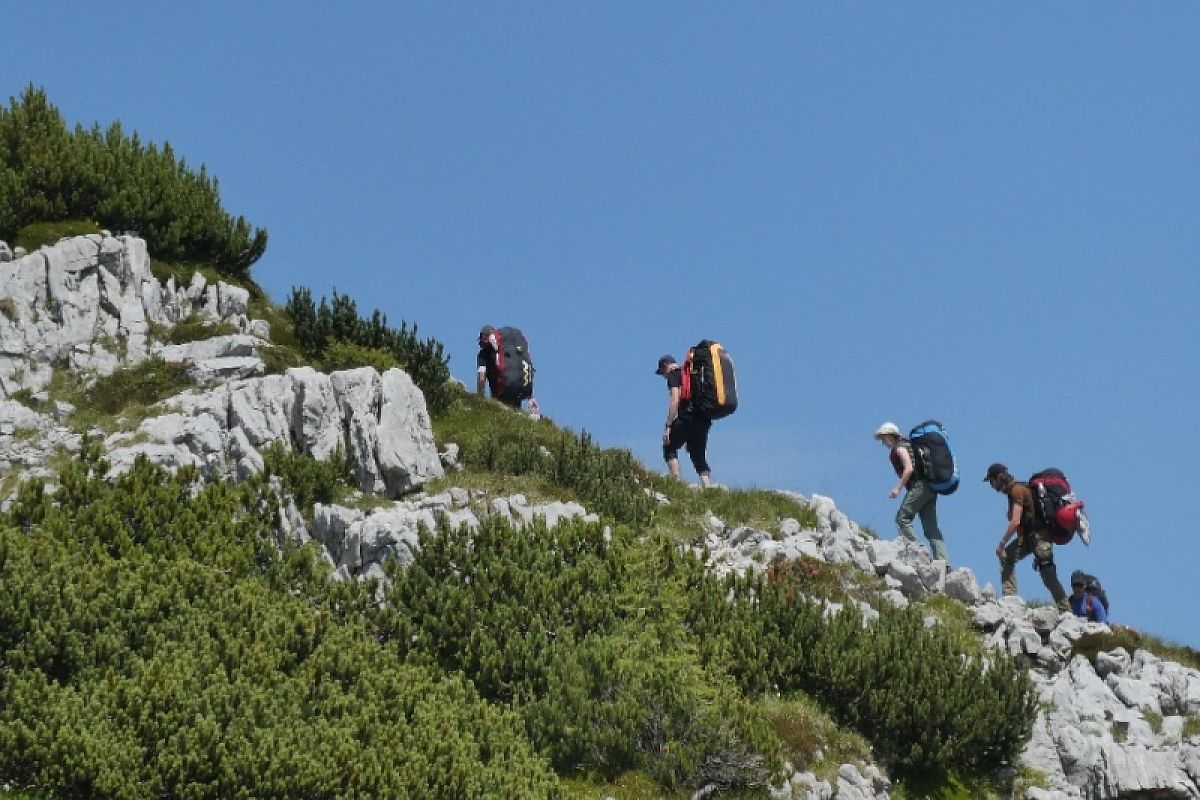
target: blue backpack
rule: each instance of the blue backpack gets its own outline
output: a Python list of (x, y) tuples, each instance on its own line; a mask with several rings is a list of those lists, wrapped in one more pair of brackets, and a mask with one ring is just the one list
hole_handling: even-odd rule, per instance
[(944, 495), (952, 494), (957, 490), (960, 480), (956, 462), (953, 455), (945, 427), (935, 420), (927, 420), (910, 431), (909, 440), (912, 447), (915, 474), (919, 478), (925, 479), (936, 493)]

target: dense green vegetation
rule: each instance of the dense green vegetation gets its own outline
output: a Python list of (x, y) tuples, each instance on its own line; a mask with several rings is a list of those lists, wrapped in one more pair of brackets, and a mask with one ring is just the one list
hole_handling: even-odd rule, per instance
[(318, 306), (307, 288), (296, 288), (284, 306), (299, 351), (320, 367), (329, 370), (366, 366), (381, 368), (398, 366), (405, 370), (424, 394), (431, 413), (439, 413), (451, 399), (450, 376), (443, 345), (435, 339), (420, 339), (415, 323), (411, 328), (404, 321), (399, 328), (390, 327), (384, 314), (376, 309), (370, 318), (360, 317), (355, 300), (334, 291), (332, 304), (322, 297)]
[(136, 230), (146, 239), (153, 255), (170, 260), (204, 262), (231, 276), (248, 278), (250, 267), (266, 251), (267, 231), (253, 228), (243, 217), (232, 218), (221, 206), (217, 180), (208, 176), (203, 165), (195, 172), (167, 144), (143, 143), (136, 133), (127, 136), (118, 121), (103, 130), (98, 126), (69, 128), (43, 90), (30, 86), (6, 108), (0, 106), (0, 239), (29, 244), (31, 234), (19, 235), (25, 226), (69, 220), (93, 220), (92, 227), (103, 226), (113, 230)]
[[(186, 280), (191, 268), (251, 287), (253, 316), (272, 322), (271, 371), (306, 362), (327, 370), (364, 366), (405, 368), (425, 395), (440, 443), (457, 442), (465, 469), (435, 485), (580, 501), (601, 520), (515, 526), (492, 516), (473, 529), (438, 523), (406, 570), (391, 565), (389, 586), (330, 580), (327, 561), (279, 535), (279, 485), (310, 518), (313, 505), (353, 498), (345, 457), (319, 463), (279, 445), (263, 450), (265, 473), (242, 483), (202, 481), (190, 467), (173, 474), (139, 460), (130, 473), (109, 481), (97, 442), (86, 438), (81, 457), (63, 463), (53, 493), (40, 480), (25, 483), (0, 524), (0, 781), (29, 797), (593, 798), (685, 797), (706, 785), (738, 798), (762, 797), (784, 761), (830, 778), (840, 761), (879, 760), (908, 787), (935, 786), (948, 797), (990, 782), (1026, 738), (1034, 710), (1029, 679), (1014, 663), (982, 653), (956, 606), (932, 602), (865, 623), (857, 602), (878, 600), (877, 578), (813, 559), (769, 565), (764, 574), (717, 579), (694, 549), (710, 516), (774, 532), (785, 517), (813, 527), (817, 515), (799, 500), (771, 491), (698, 492), (643, 468), (628, 451), (599, 448), (589, 435), (534, 420), (452, 385), (442, 345), (405, 323), (393, 329), (379, 311), (363, 318), (353, 300), (335, 291), (331, 302), (296, 288), (282, 309), (271, 305), (247, 276), (267, 237), (220, 210), (215, 180), (119, 128), (69, 131), (42, 92), (31, 88), (0, 113), (0, 235), (31, 246), (103, 226), (139, 229), (155, 253), (154, 274)], [(48, 396), (75, 404), (74, 427), (130, 430), (153, 403), (192, 385), (183, 367), (150, 360), (94, 381), (57, 369)], [(184, 343), (224, 329), (195, 317), (155, 336)], [(931, 612), (946, 624), (924, 627)]]

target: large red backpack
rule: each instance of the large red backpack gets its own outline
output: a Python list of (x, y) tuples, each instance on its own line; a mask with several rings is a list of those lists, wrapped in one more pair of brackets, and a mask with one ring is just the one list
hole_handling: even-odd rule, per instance
[(1033, 495), (1033, 511), (1035, 520), (1047, 531), (1050, 538), (1055, 544), (1068, 544), (1077, 532), (1085, 545), (1090, 543), (1090, 527), (1084, 509), (1085, 503), (1075, 496), (1065, 475), (1061, 470), (1051, 467), (1034, 474), (1027, 483)]
[(523, 400), (532, 397), (534, 369), (529, 352), (528, 343), (523, 333), (519, 329), (512, 327), (502, 327), (493, 332), (496, 345), (496, 379), (491, 391), (494, 397), (511, 402)]

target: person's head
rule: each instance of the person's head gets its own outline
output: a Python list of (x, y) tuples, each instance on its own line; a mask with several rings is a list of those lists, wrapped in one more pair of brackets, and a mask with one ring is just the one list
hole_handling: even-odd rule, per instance
[(1013, 477), (1004, 464), (996, 462), (990, 465), (987, 470), (984, 480), (995, 490), (999, 492), (1007, 492), (1012, 485), (1013, 481)]
[(873, 435), (876, 440), (881, 442), (884, 446), (890, 449), (896, 446), (902, 438), (901, 433), (897, 425), (892, 422), (885, 422), (878, 427)]
[(654, 374), (665, 376), (669, 371), (677, 366), (677, 364), (673, 356), (669, 354), (664, 354), (657, 360), (657, 367)]
[(1076, 570), (1071, 574), (1070, 581), (1072, 592), (1077, 597), (1081, 595), (1085, 592), (1087, 582), (1085, 573), (1080, 570)]
[(484, 325), (480, 330), (478, 337), (478, 342), (481, 347), (489, 343), (489, 338), (494, 332), (494, 327), (490, 325)]

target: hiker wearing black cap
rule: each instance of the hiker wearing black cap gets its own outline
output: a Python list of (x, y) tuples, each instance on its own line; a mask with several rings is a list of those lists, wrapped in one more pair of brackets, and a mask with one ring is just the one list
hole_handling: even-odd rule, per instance
[(667, 414), (662, 437), (664, 458), (671, 474), (681, 480), (678, 452), (679, 448), (685, 445), (691, 461), (699, 476), (701, 486), (707, 488), (712, 485), (710, 468), (706, 460), (707, 441), (712, 421), (706, 417), (693, 413), (690, 400), (682, 398), (683, 374), (673, 356), (666, 354), (658, 360), (655, 374), (663, 376), (666, 380), (669, 396)]
[(984, 480), (996, 491), (1008, 496), (1007, 526), (995, 552), (1000, 560), (1002, 590), (1005, 597), (1018, 594), (1015, 568), (1018, 561), (1030, 555), (1034, 554), (1034, 566), (1059, 609), (1064, 612), (1070, 609), (1067, 596), (1058, 577), (1053, 558), (1053, 544), (1047, 531), (1037, 523), (1034, 511), (1032, 492), (1026, 484), (1015, 480), (1004, 464), (994, 462), (988, 469)]

